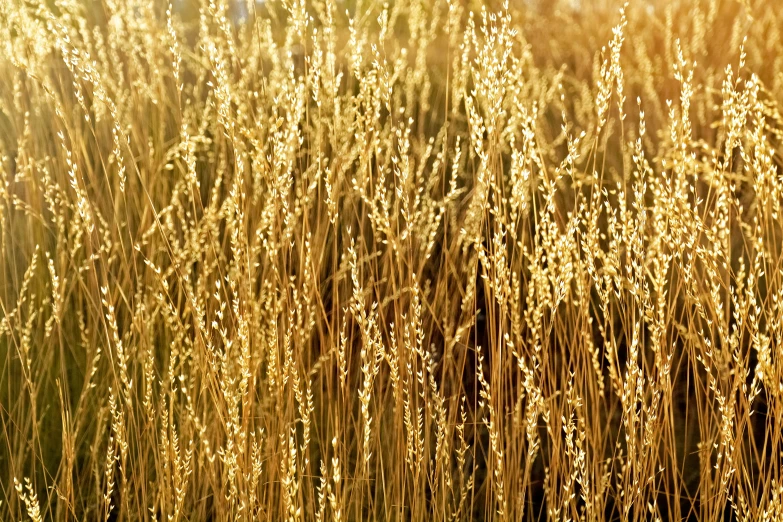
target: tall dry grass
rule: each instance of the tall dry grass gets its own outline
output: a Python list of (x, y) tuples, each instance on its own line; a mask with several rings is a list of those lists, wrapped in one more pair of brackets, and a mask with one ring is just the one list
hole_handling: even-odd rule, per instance
[(0, 520), (127, 521), (287, 520), (294, 521), (425, 520), (783, 521), (783, 262), (782, 193), (783, 11), (775, 0), (717, 0), (534, 2), (322, 0), (162, 2), (155, 0), (6, 0), (0, 11)]

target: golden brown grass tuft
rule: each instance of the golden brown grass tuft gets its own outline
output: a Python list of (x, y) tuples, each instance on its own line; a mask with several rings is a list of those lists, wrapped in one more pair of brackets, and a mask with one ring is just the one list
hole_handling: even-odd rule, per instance
[(152, 1), (7, 0), (0, 3), (0, 514), (0, 520), (199, 521), (217, 520), (356, 521), (362, 520), (783, 521), (783, 115), (783, 12), (775, 0), (575, 1), (342, 0)]

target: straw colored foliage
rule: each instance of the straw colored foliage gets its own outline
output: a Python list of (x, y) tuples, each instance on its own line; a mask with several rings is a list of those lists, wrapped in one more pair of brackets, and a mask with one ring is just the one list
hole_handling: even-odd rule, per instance
[(0, 520), (113, 521), (605, 521), (783, 521), (783, 12), (777, 0), (505, 0), (60, 0), (0, 0)]

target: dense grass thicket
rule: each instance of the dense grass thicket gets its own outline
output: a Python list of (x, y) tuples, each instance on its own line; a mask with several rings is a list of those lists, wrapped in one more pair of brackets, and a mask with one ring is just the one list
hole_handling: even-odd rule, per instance
[(202, 0), (0, 0), (0, 521), (522, 521), (783, 521), (783, 115), (783, 9), (777, 0), (564, 1), (426, 0)]

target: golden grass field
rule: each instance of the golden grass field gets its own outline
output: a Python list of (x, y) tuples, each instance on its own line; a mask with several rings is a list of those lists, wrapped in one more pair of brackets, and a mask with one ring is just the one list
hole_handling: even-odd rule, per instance
[(0, 0), (0, 520), (5, 521), (571, 521), (782, 521), (783, 511), (783, 6), (776, 0), (515, 0), (266, 0), (174, 0)]

